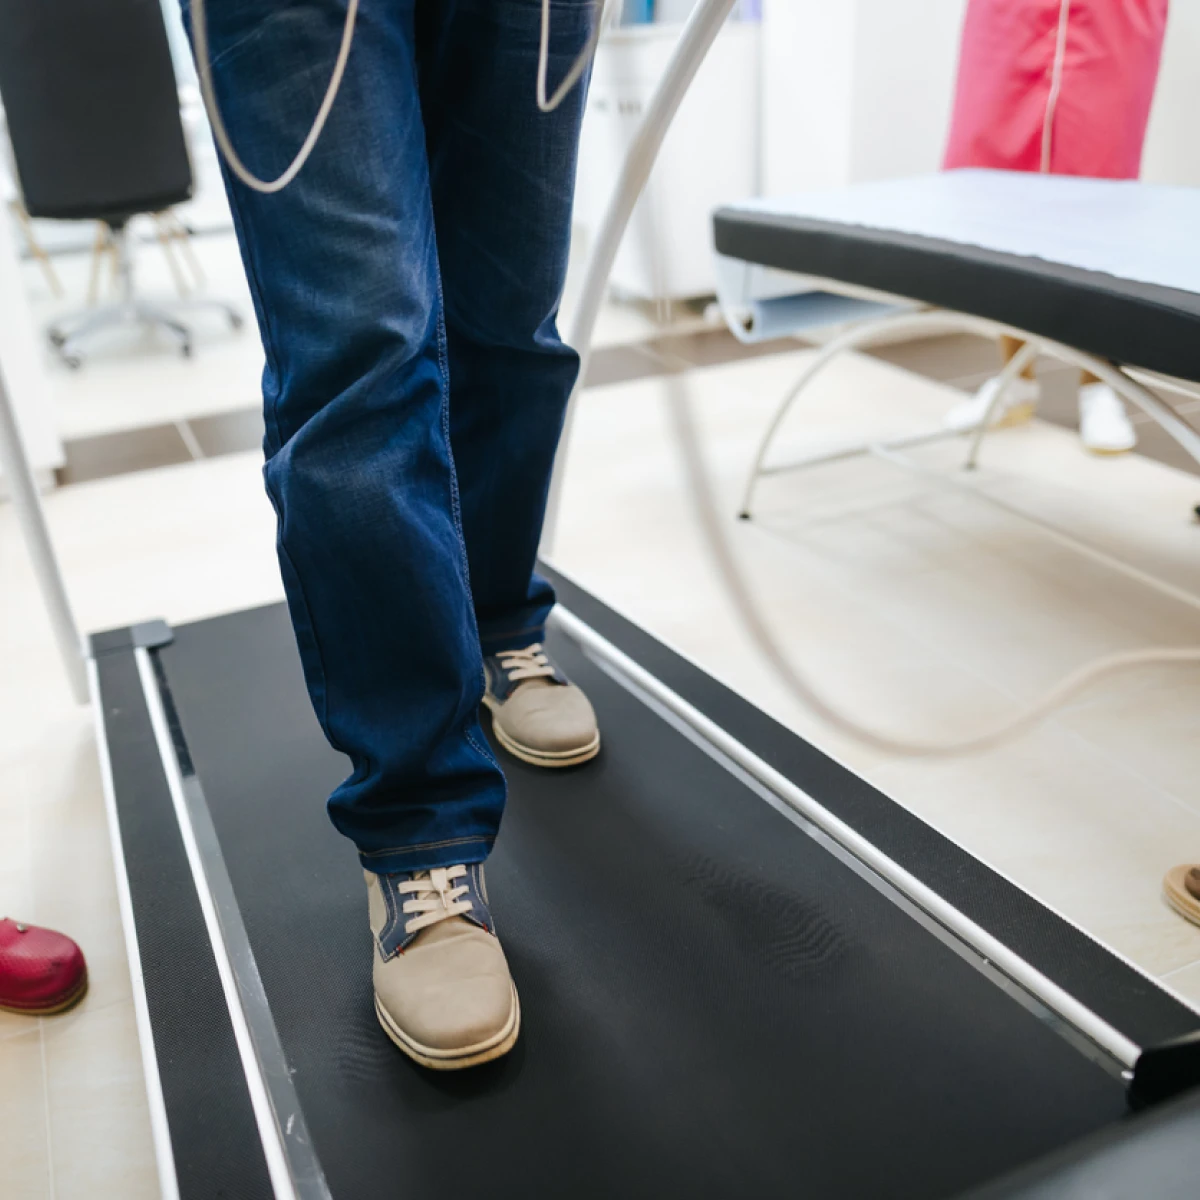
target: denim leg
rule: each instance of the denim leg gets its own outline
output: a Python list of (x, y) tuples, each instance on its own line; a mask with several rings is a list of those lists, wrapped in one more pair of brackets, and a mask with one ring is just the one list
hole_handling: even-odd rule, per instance
[[(227, 187), (264, 345), (265, 481), (277, 513), (279, 560), (311, 700), (330, 744), (349, 755), (352, 772), (328, 801), (333, 824), (357, 844), (364, 865), (381, 871), (481, 861), (492, 847), (504, 805), (504, 780), (477, 722), (483, 677), (449, 436), (447, 349), (416, 68), (413, 0), (366, 0), (341, 91), (323, 136), (296, 181), (280, 193), (263, 197), (227, 177)], [(288, 163), (306, 132), (325, 88), (344, 20), (345, 0), (209, 0), (209, 22), (217, 90), (233, 142), (250, 169), (270, 178)]]
[[(463, 522), (476, 612), (485, 654), (540, 639), (555, 596), (550, 584), (534, 572), (552, 466), (568, 398), (578, 371), (579, 357), (560, 340), (556, 322), (566, 269), (578, 137), (585, 101), (585, 86), (576, 87), (553, 114), (540, 113), (534, 101), (541, 0), (439, 0), (418, 10), (418, 44), (433, 201), (445, 302), (451, 384), (451, 438), (462, 496)], [(592, 0), (555, 0), (552, 6), (550, 81), (561, 79), (586, 42), (596, 8)]]

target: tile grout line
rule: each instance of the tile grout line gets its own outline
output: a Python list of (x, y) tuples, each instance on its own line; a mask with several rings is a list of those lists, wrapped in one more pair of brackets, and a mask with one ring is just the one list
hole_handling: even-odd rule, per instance
[[(1167, 980), (1176, 975), (1200, 965), (1200, 956), (1198, 958), (1159, 975), (1158, 979)], [(1181, 917), (1180, 919), (1186, 919)]]
[(37, 1028), (42, 1068), (43, 1102), (47, 1155), (47, 1174), (50, 1200), (55, 1200), (56, 1193), (53, 1142), (50, 1105), (50, 1083), (48, 1075), (44, 1026), (45, 1018), (38, 1017)]

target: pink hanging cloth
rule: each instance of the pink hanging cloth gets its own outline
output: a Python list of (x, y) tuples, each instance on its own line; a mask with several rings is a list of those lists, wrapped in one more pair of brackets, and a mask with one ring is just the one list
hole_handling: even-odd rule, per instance
[(965, 18), (953, 116), (944, 165), (949, 168), (970, 166), (1111, 178), (1137, 178), (1167, 20), (1168, 0), (970, 0)]

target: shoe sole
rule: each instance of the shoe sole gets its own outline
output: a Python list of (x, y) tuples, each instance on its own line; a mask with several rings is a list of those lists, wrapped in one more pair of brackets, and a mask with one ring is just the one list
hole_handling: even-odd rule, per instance
[(49, 1006), (41, 1007), (22, 1007), (0, 1003), (0, 1011), (17, 1015), (34, 1016), (46, 1016), (55, 1015), (65, 1012), (74, 1007), (84, 998), (88, 989), (88, 981), (86, 976), (75, 990), (66, 997)]
[(390, 1040), (403, 1052), (420, 1065), (433, 1070), (457, 1070), (477, 1066), (502, 1057), (514, 1047), (520, 1032), (520, 1008), (519, 999), (514, 985), (512, 989), (513, 1006), (509, 1021), (501, 1032), (484, 1042), (453, 1051), (445, 1051), (423, 1045), (403, 1032), (383, 1009), (376, 995), (374, 1005), (378, 1021)]
[(580, 765), (596, 757), (600, 749), (600, 736), (598, 731), (591, 741), (584, 746), (564, 751), (543, 751), (518, 742), (509, 735), (495, 718), (499, 705), (489, 697), (485, 697), (484, 703), (493, 714), (492, 727), (496, 737), (504, 749), (515, 757), (532, 765), (550, 768), (559, 768)]
[(1114, 457), (1129, 453), (1136, 447), (1130, 446), (1115, 448), (1091, 447), (1085, 445), (1084, 448), (1088, 453), (1100, 457)]
[(1200, 925), (1200, 901), (1193, 897), (1187, 890), (1183, 880), (1190, 866), (1185, 865), (1171, 869), (1164, 878), (1164, 897), (1172, 909), (1193, 924)]

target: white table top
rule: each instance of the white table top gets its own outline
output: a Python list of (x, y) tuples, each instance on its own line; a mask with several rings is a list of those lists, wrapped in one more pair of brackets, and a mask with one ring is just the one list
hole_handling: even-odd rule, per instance
[(1138, 182), (968, 169), (906, 179), (865, 183), (787, 198), (764, 198), (730, 206), (735, 211), (759, 212), (935, 238), (1113, 275), (1124, 279), (1200, 293), (1200, 189), (1143, 184)]

